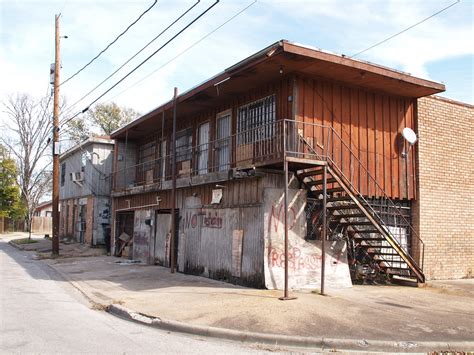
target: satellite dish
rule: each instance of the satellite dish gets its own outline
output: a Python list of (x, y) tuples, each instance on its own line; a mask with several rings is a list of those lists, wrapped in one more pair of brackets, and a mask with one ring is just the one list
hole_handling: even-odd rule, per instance
[(411, 145), (415, 144), (417, 140), (417, 136), (416, 134), (411, 128), (407, 127), (403, 129), (402, 134), (402, 135), (405, 139)]

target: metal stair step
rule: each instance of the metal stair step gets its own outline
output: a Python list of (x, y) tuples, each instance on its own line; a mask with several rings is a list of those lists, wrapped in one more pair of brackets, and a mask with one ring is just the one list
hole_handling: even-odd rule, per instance
[[(345, 190), (341, 187), (337, 187), (339, 188), (330, 188), (326, 190), (327, 194), (335, 193), (339, 192), (343, 192)], [(312, 192), (318, 194), (322, 194), (323, 192), (323, 190), (318, 189), (316, 190), (312, 190)]]
[(300, 178), (302, 178), (314, 176), (323, 175), (324, 169), (316, 169), (314, 170), (303, 170), (303, 172), (297, 172), (296, 176), (297, 175)]
[(350, 226), (355, 225), (353, 226), (362, 225), (372, 225), (372, 222), (368, 221), (340, 221), (339, 224), (344, 225)]
[[(406, 270), (410, 271), (410, 269), (407, 265), (407, 267), (397, 267), (382, 265), (379, 266), (383, 267), (388, 270)], [(379, 261), (382, 262), (384, 261)], [(385, 262), (387, 262), (386, 260)]]
[(367, 218), (365, 214), (361, 213), (356, 213), (352, 214), (348, 213), (347, 214), (343, 214), (333, 215), (335, 216), (343, 218)]
[(400, 257), (398, 253), (388, 253), (376, 251), (369, 251), (369, 253), (374, 255), (375, 256), (396, 256)]
[(377, 230), (356, 230), (358, 231), (354, 231), (359, 234), (364, 233), (376, 233), (380, 234), (381, 233)]
[(360, 245), (357, 247), (365, 249), (374, 248), (383, 248), (383, 246), (377, 245), (371, 245), (363, 244), (365, 245)]
[(343, 210), (354, 209), (358, 209), (357, 205), (353, 204), (349, 204), (351, 205), (344, 205), (328, 206), (327, 209), (330, 210)]
[[(311, 180), (313, 181), (308, 181), (304, 183), (308, 185), (309, 186), (322, 185), (324, 182), (324, 180)], [(337, 182), (337, 180), (333, 178), (327, 179), (327, 184)]]
[(344, 196), (336, 196), (327, 198), (327, 202), (329, 203), (330, 202), (347, 201), (351, 201), (353, 199), (350, 196), (346, 195)]
[[(360, 238), (356, 238), (358, 242), (359, 241), (385, 241), (385, 239), (379, 238), (366, 238), (362, 237)], [(377, 247), (381, 247), (383, 246), (379, 246)], [(398, 255), (397, 253), (396, 255)]]

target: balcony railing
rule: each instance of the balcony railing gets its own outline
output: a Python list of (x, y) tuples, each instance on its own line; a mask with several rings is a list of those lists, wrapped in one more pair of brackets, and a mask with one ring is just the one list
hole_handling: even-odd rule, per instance
[[(176, 178), (192, 177), (214, 173), (226, 173), (233, 168), (248, 168), (279, 163), (283, 161), (283, 129), (284, 121), (278, 121), (260, 126), (222, 138), (185, 148), (181, 147), (176, 154)], [(169, 154), (135, 164), (127, 165), (123, 162), (121, 168), (114, 172), (114, 190), (118, 191), (139, 186), (150, 185), (163, 186), (172, 179), (171, 156)]]

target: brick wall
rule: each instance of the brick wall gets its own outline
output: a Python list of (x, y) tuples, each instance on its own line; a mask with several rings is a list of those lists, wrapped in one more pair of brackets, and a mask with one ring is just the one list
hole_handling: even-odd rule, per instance
[(414, 225), (425, 244), (424, 270), (427, 280), (442, 279), (453, 279), (474, 277), (474, 106), (438, 97), (433, 96), (418, 100), (418, 132), (419, 140), (416, 146), (418, 165), (418, 197), (413, 206), (413, 219)]
[(85, 240), (85, 244), (90, 245), (95, 244), (95, 241), (93, 241), (93, 232), (94, 210), (94, 197), (88, 197), (87, 199), (86, 216), (86, 225)]

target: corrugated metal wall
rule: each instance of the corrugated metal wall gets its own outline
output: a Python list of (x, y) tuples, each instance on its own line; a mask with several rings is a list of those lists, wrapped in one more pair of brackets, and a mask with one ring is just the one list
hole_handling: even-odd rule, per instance
[[(202, 275), (231, 282), (259, 287), (264, 287), (263, 270), (263, 214), (261, 205), (263, 193), (264, 179), (255, 177), (239, 180), (235, 180), (219, 183), (223, 192), (221, 204), (211, 206), (212, 190), (216, 188), (215, 184), (196, 186), (177, 190), (177, 206), (179, 213), (178, 270), (187, 273)], [(155, 211), (170, 212), (170, 190), (157, 192), (114, 198), (114, 215), (116, 219), (117, 210), (129, 209), (135, 211), (135, 235), (139, 238), (139, 249), (134, 249), (137, 258), (151, 262), (157, 261), (161, 264), (168, 265), (169, 251), (156, 249), (166, 249), (166, 240), (162, 237), (166, 230), (157, 225), (153, 230), (153, 235), (148, 235), (149, 226), (144, 225), (144, 216), (154, 216), (156, 223), (161, 223), (160, 214), (155, 215)], [(241, 245), (240, 276), (232, 275), (232, 267), (235, 257), (233, 239), (235, 231), (243, 231), (243, 236)], [(155, 204), (157, 195), (161, 200), (159, 206)], [(144, 240), (148, 240), (149, 247), (144, 246)], [(156, 231), (160, 231), (159, 235), (155, 236)], [(283, 176), (278, 175), (275, 180)]]

